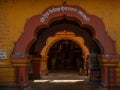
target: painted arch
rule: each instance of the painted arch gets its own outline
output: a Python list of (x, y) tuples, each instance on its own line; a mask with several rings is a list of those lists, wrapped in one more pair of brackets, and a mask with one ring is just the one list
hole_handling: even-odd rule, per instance
[(40, 51), (40, 55), (45, 56), (47, 56), (49, 51), (49, 50), (53, 44), (60, 40), (65, 39), (70, 40), (74, 42), (80, 46), (84, 55), (85, 56), (89, 55), (89, 50), (85, 44), (84, 43), (84, 39), (82, 37), (74, 35), (76, 34), (72, 32), (69, 32), (67, 33), (63, 31), (64, 32), (58, 32), (54, 35), (56, 36), (51, 36), (47, 39), (46, 44), (43, 48), (41, 52)]
[(116, 52), (114, 43), (112, 39), (108, 36), (106, 32), (104, 23), (103, 23), (102, 19), (99, 18), (99, 17), (92, 15), (88, 14), (85, 10), (80, 7), (65, 5), (67, 4), (62, 4), (64, 5), (56, 6), (52, 6), (46, 9), (39, 15), (32, 16), (26, 23), (24, 27), (24, 31), (22, 35), (19, 38), (16, 43), (12, 54), (11, 53), (11, 58), (20, 57), (26, 57), (27, 53), (28, 55), (28, 50), (33, 41), (36, 40), (36, 35), (35, 33), (37, 32), (38, 28), (41, 28), (45, 26), (49, 26), (50, 23), (56, 19), (64, 16), (71, 18), (75, 20), (81, 24), (84, 25), (88, 25), (92, 27), (94, 29), (95, 33), (94, 40), (95, 40), (99, 41), (102, 46), (104, 50), (104, 54), (115, 54)]

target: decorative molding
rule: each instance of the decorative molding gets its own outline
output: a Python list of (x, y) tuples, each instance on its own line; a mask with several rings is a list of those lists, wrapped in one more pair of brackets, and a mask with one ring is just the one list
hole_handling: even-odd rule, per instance
[(27, 65), (31, 62), (30, 61), (29, 59), (26, 59), (22, 60), (11, 60), (12, 65), (16, 67), (19, 66), (29, 66)]
[(101, 55), (99, 58), (99, 60), (102, 66), (115, 67), (117, 66), (120, 60), (120, 56), (119, 55), (115, 55), (105, 54), (106, 55)]

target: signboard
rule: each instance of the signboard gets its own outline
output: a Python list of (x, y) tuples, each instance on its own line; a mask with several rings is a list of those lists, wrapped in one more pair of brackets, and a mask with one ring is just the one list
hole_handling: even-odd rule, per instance
[(6, 50), (2, 49), (4, 50), (0, 50), (0, 59), (7, 59), (7, 50)]

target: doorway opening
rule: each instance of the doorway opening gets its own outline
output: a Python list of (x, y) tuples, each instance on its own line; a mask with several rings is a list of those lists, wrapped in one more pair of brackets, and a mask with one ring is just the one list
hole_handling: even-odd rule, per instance
[(48, 57), (47, 67), (49, 72), (68, 72), (66, 73), (71, 72), (79, 72), (79, 68), (83, 68), (84, 66), (84, 61), (82, 57), (83, 53), (81, 47), (73, 41), (66, 39), (66, 40), (64, 39), (62, 40), (60, 40), (53, 44), (50, 49), (48, 53), (49, 59)]

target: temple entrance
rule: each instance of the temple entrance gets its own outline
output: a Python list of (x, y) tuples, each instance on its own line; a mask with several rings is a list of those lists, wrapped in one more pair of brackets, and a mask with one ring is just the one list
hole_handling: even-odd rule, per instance
[[(12, 63), (15, 68), (16, 72), (14, 73), (19, 73), (20, 75), (16, 75), (15, 78), (15, 82), (21, 81), (21, 76), (23, 77), (23, 84), (29, 83), (28, 82), (28, 66), (31, 59), (31, 62), (30, 75), (35, 77), (40, 78), (41, 75), (46, 75), (49, 71), (53, 71), (68, 70), (78, 71), (78, 63), (75, 62), (77, 62), (78, 54), (79, 52), (79, 59), (80, 59), (83, 54), (89, 54), (90, 72), (90, 80), (95, 81), (101, 81), (102, 79), (102, 84), (105, 86), (112, 84), (117, 81), (116, 80), (116, 76), (115, 72), (114, 75), (115, 70), (116, 69), (112, 67), (116, 65), (118, 57), (116, 54), (115, 44), (113, 41), (106, 32), (105, 26), (102, 20), (98, 17), (94, 15), (92, 15), (86, 12), (83, 8), (74, 6), (66, 5), (61, 5), (57, 6), (52, 6), (46, 9), (39, 15), (35, 15), (33, 16), (28, 20), (27, 21), (25, 25), (24, 30), (20, 37), (15, 44), (15, 46), (12, 53), (11, 54), (10, 58)], [(76, 55), (76, 50), (75, 48), (79, 45), (80, 46), (77, 50), (79, 51)], [(100, 57), (101, 67), (98, 58), (99, 55)], [(73, 47), (72, 55), (69, 53), (71, 53), (71, 49)], [(69, 42), (69, 44), (64, 44), (66, 41), (67, 38), (67, 43)], [(62, 34), (57, 34), (57, 32), (62, 32)], [(65, 29), (68, 34), (64, 32)], [(81, 48), (83, 52), (80, 52)], [(61, 50), (63, 50), (61, 55)], [(60, 53), (61, 57), (57, 55), (59, 55)], [(86, 60), (86, 57), (83, 58)], [(111, 82), (106, 82), (106, 81), (110, 81)], [(80, 61), (82, 60), (79, 60), (80, 65)], [(71, 32), (73, 33), (68, 33)], [(78, 44), (77, 46), (76, 43)], [(107, 73), (109, 72), (110, 74)]]
[(49, 51), (48, 56), (49, 56), (47, 64), (48, 70), (50, 72), (79, 72), (79, 69), (84, 67), (84, 61), (82, 57), (83, 53), (82, 54), (82, 50), (79, 45), (74, 42), (70, 40), (65, 39), (63, 40), (58, 41), (52, 45)]

